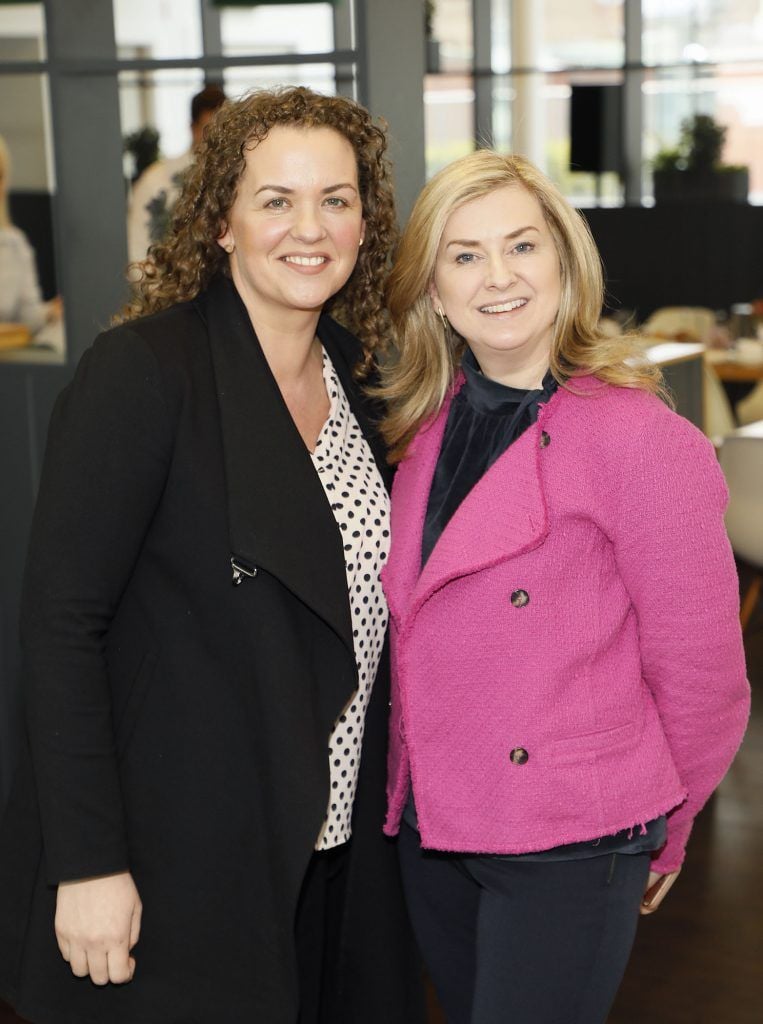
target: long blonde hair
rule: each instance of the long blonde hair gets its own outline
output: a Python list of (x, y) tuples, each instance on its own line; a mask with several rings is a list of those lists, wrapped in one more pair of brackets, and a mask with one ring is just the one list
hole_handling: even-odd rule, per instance
[(131, 266), (139, 272), (132, 299), (114, 319), (116, 323), (156, 312), (195, 297), (219, 273), (230, 275), (227, 256), (216, 240), (224, 233), (245, 165), (245, 152), (260, 143), (273, 127), (331, 128), (348, 140), (355, 154), (366, 229), (364, 243), (350, 279), (326, 306), (326, 311), (360, 337), (366, 358), (356, 368), (356, 376), (363, 376), (371, 366), (376, 352), (386, 348), (390, 331), (383, 295), (392, 252), (398, 237), (390, 169), (386, 154), (387, 141), (384, 126), (375, 123), (367, 110), (346, 97), (322, 95), (300, 86), (253, 91), (239, 100), (224, 103), (206, 129), (193, 165), (186, 175), (167, 238), (150, 247), (147, 259)]
[(660, 370), (643, 359), (640, 346), (633, 336), (606, 337), (599, 326), (604, 290), (600, 256), (586, 222), (545, 175), (524, 158), (481, 149), (448, 165), (429, 181), (417, 199), (407, 225), (387, 285), (387, 302), (395, 334), (398, 356), (384, 367), (381, 388), (375, 393), (388, 402), (388, 413), (381, 429), (390, 448), (390, 461), (401, 459), (418, 428), (440, 408), (453, 383), (466, 341), (437, 318), (429, 294), (439, 245), (448, 218), (458, 207), (508, 186), (522, 186), (538, 201), (560, 258), (561, 298), (554, 329), (550, 359), (551, 374), (563, 385), (576, 376), (591, 375), (608, 384), (663, 393)]
[(9, 150), (4, 138), (0, 134), (0, 228), (8, 228), (12, 223), (10, 216), (8, 202), (9, 180), (11, 167)]

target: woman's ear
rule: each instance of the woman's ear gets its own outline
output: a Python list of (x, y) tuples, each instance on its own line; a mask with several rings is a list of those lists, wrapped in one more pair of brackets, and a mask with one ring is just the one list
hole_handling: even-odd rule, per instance
[(230, 226), (228, 225), (223, 233), (216, 240), (218, 244), (222, 248), (229, 254), (233, 253), (235, 246), (235, 244)]
[(434, 312), (439, 315), (442, 311), (442, 303), (434, 280), (432, 280), (428, 287), (428, 291)]

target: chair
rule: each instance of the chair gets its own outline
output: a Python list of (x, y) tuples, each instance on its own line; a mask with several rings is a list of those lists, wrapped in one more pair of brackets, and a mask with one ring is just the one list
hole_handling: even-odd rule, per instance
[(744, 398), (737, 402), (735, 409), (740, 425), (750, 424), (763, 418), (763, 381), (757, 383), (751, 392)]
[(663, 307), (655, 311), (641, 327), (641, 331), (646, 335), (659, 338), (707, 343), (711, 341), (716, 322), (715, 314), (711, 309), (702, 307)]
[(730, 499), (726, 517), (726, 524), (732, 547), (736, 556), (753, 568), (753, 578), (743, 598), (740, 616), (743, 630), (747, 627), (760, 598), (763, 579), (763, 420), (742, 428), (725, 438), (718, 456), (729, 488)]
[(737, 426), (731, 404), (720, 380), (710, 364), (704, 361), (703, 370), (703, 394), (704, 408), (702, 428), (703, 432), (713, 443), (718, 450), (721, 446), (724, 438), (735, 431)]

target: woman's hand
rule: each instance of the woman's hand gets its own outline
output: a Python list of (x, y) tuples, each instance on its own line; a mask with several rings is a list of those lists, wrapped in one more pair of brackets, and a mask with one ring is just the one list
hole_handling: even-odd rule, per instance
[(129, 952), (138, 941), (142, 908), (140, 898), (132, 878), (128, 872), (60, 883), (58, 887), (55, 930), (59, 948), (64, 959), (70, 964), (73, 974), (79, 977), (89, 976), (96, 985), (131, 981), (135, 970), (135, 961)]
[(667, 893), (672, 886), (679, 874), (681, 869), (665, 874), (661, 874), (653, 871), (649, 873), (647, 885), (641, 902), (640, 911), (642, 915), (651, 914), (658, 909)]
[(61, 296), (57, 295), (49, 300), (45, 304), (45, 311), (46, 323), (56, 323), (62, 319), (63, 311), (63, 302)]

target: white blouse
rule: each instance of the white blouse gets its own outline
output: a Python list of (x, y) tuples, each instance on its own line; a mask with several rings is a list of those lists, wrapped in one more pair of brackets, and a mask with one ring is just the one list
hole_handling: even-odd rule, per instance
[(358, 680), (358, 688), (339, 717), (329, 739), (330, 794), (326, 817), (316, 843), (316, 850), (330, 849), (350, 839), (352, 809), (356, 789), (366, 711), (384, 643), (389, 612), (378, 577), (389, 552), (389, 500), (381, 475), (330, 360), (323, 350), (323, 375), (330, 401), (330, 413), (319, 437), (312, 458), (343, 539)]
[(46, 308), (40, 292), (34, 253), (26, 237), (21, 230), (13, 226), (0, 228), (0, 322), (24, 323), (32, 333), (36, 332), (46, 323)]

